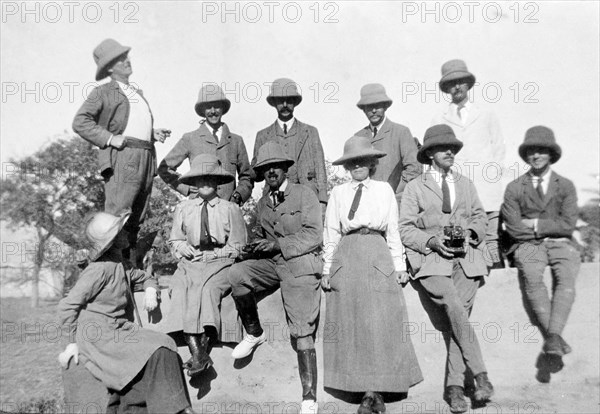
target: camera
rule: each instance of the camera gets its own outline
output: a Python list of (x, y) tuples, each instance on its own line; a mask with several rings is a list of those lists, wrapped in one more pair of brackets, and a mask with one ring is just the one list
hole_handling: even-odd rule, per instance
[(449, 226), (444, 226), (443, 231), (446, 238), (444, 241), (444, 245), (451, 251), (456, 254), (462, 254), (466, 253), (465, 246), (465, 241), (466, 237), (465, 230), (460, 226), (456, 226), (453, 225)]

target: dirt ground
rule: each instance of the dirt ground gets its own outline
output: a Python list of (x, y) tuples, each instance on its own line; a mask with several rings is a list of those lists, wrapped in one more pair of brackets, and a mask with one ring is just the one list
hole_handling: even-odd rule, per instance
[[(565, 368), (559, 373), (553, 375), (550, 384), (541, 384), (535, 378), (535, 361), (542, 345), (540, 333), (529, 325), (522, 304), (514, 269), (494, 271), (478, 294), (471, 320), (475, 325), (490, 377), (496, 391), (492, 401), (485, 407), (468, 411), (474, 413), (598, 413), (600, 409), (600, 296), (598, 278), (600, 266), (596, 263), (583, 265), (577, 281), (577, 298), (564, 335), (574, 351), (564, 358)], [(280, 297), (277, 292), (260, 303), (259, 310), (269, 337), (268, 343), (259, 347), (251, 359), (236, 363), (230, 357), (232, 343), (213, 349), (214, 370), (188, 386), (195, 410), (204, 413), (298, 413), (301, 391), (295, 354), (290, 345)], [(55, 337), (55, 303), (48, 303), (38, 312), (31, 312), (23, 300), (2, 299), (2, 339), (0, 345), (0, 410), (14, 412), (30, 399), (62, 398), (61, 379), (56, 357), (61, 348)], [(420, 304), (415, 291), (409, 286), (404, 290), (411, 322), (411, 336), (425, 380), (410, 390), (407, 399), (387, 403), (387, 413), (449, 413), (448, 407), (442, 399), (445, 349), (441, 335), (434, 330)], [(320, 414), (356, 413), (357, 404), (339, 399), (324, 391), (320, 383), (318, 394)], [(335, 331), (324, 331), (322, 322), (317, 342), (320, 379), (322, 376), (322, 339), (335, 337)], [(223, 305), (226, 320), (234, 310), (229, 299)], [(179, 351), (185, 361), (189, 354), (183, 346)], [(234, 329), (227, 328), (226, 337), (234, 337)], [(162, 306), (168, 307), (168, 299)]]

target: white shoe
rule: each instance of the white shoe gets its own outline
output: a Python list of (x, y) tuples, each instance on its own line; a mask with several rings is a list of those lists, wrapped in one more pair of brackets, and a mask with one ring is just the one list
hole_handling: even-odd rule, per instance
[(234, 359), (241, 359), (246, 357), (251, 354), (254, 349), (266, 341), (266, 334), (264, 331), (261, 335), (257, 337), (249, 334), (245, 335), (243, 339), (234, 349), (231, 354)]
[(300, 413), (303, 414), (317, 414), (318, 412), (318, 404), (316, 401), (312, 400), (304, 400), (301, 405), (301, 409)]

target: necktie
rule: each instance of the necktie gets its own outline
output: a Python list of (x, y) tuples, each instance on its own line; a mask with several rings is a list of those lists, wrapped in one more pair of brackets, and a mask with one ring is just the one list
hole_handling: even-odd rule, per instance
[(209, 246), (212, 244), (210, 230), (209, 226), (208, 211), (207, 207), (208, 201), (204, 201), (201, 212), (201, 233), (200, 242), (201, 246)]
[(457, 107), (457, 114), (458, 118), (462, 120), (462, 116), (461, 112), (463, 108), (464, 110), (464, 104), (459, 104)]
[(442, 193), (443, 197), (442, 210), (443, 213), (447, 214), (451, 213), (451, 208), (450, 193), (449, 186), (446, 180), (447, 174), (442, 174)]
[(283, 125), (283, 129), (284, 135), (287, 135), (287, 124), (284, 123)]
[(544, 191), (542, 186), (543, 178), (541, 177), (539, 177), (538, 182), (536, 188), (536, 190), (538, 194), (543, 201), (544, 198)]
[(358, 208), (362, 194), (362, 189), (364, 185), (360, 182), (357, 189), (348, 215), (348, 219), (351, 220), (353, 219)]
[(374, 126), (373, 131), (373, 138), (375, 138), (375, 135), (376, 137), (378, 131), (376, 126), (375, 128)]
[(272, 194), (272, 199), (273, 205), (274, 207), (277, 203), (278, 193), (278, 191), (273, 191)]
[(216, 142), (219, 143), (219, 139), (217, 134), (218, 128), (217, 129), (213, 129), (213, 137), (214, 137)]

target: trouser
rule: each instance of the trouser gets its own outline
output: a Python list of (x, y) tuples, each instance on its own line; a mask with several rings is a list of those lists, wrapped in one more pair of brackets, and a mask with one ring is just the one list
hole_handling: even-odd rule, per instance
[(447, 350), (446, 373), (445, 386), (459, 386), (463, 387), (466, 369), (470, 369), (472, 373), (476, 375), (486, 370), (479, 344), (469, 318), (474, 302), (477, 290), (482, 281), (482, 277), (467, 278), (458, 260), (454, 261), (452, 276), (430, 276), (416, 279), (413, 284), (418, 292), (421, 301), (435, 328), (441, 331), (444, 338)]
[(105, 176), (105, 212), (117, 215), (127, 208), (132, 210), (131, 216), (124, 227), (128, 234), (129, 245), (133, 250), (136, 246), (138, 232), (149, 208), (150, 198), (155, 170), (155, 155), (154, 150), (126, 147), (118, 151), (113, 151), (113, 157), (117, 158), (113, 161), (114, 168), (111, 174)]
[(232, 296), (236, 297), (243, 296), (250, 293), (259, 294), (280, 286), (282, 298), (291, 338), (299, 338), (314, 335), (317, 328), (319, 316), (321, 295), (320, 290), (320, 280), (313, 274), (294, 276), (288, 269), (285, 261), (280, 255), (278, 259), (267, 259), (249, 260), (234, 264), (229, 270), (229, 278), (232, 288)]
[[(524, 305), (532, 324), (536, 325), (545, 337), (549, 332), (561, 335), (571, 310), (575, 297), (575, 282), (580, 266), (580, 256), (578, 251), (570, 242), (549, 240), (538, 244), (526, 242), (520, 244), (515, 251), (515, 264), (518, 270), (519, 281)], [(551, 268), (553, 284), (553, 294), (551, 300), (543, 278), (544, 270), (548, 264)]]
[(178, 354), (162, 346), (154, 352), (148, 360), (145, 366), (127, 386), (117, 393), (113, 391), (107, 412), (111, 413), (126, 414), (148, 413), (175, 414), (191, 406), (189, 397), (181, 368), (181, 361)]

